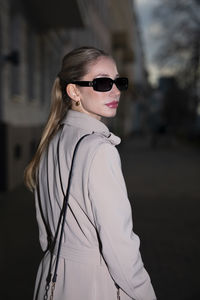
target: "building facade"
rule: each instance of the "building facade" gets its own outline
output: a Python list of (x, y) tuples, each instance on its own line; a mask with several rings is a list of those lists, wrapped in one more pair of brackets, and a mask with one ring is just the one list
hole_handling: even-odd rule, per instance
[[(73, 1), (65, 0), (58, 1), (50, 0), (32, 0), (28, 1), (22, 0), (0, 0), (0, 125), (1, 143), (0, 158), (1, 162), (0, 177), (0, 190), (10, 189), (23, 182), (23, 172), (26, 165), (32, 156), (38, 143), (41, 132), (49, 112), (51, 87), (61, 62), (63, 55), (70, 50), (76, 47), (87, 45), (99, 47), (111, 53), (116, 60), (121, 74), (130, 78), (130, 87), (134, 86), (135, 75), (134, 66), (136, 62), (134, 53), (136, 48), (135, 41), (136, 37), (134, 32), (137, 24), (134, 14), (134, 2), (130, 0), (124, 5), (124, 0), (77, 0)], [(111, 128), (115, 129), (120, 135), (127, 135), (131, 129), (131, 117), (129, 106), (132, 102), (132, 87), (126, 94), (122, 95), (118, 116), (113, 120), (109, 121)]]

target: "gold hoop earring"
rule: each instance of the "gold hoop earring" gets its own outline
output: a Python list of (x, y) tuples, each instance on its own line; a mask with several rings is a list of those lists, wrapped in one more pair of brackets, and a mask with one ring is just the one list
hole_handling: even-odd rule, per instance
[(76, 101), (75, 105), (78, 106), (80, 106), (81, 102), (80, 101)]

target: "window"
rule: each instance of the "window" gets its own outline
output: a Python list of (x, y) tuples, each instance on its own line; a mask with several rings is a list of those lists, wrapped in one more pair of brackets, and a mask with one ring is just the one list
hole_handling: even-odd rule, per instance
[(32, 29), (28, 29), (27, 44), (27, 87), (28, 97), (29, 101), (31, 101), (36, 98), (36, 79), (35, 81), (36, 73), (36, 46), (37, 48), (36, 40), (36, 36), (33, 30)]
[[(20, 16), (17, 14), (13, 14), (15, 15), (11, 15), (11, 51), (19, 51), (20, 53), (19, 49), (21, 45), (20, 34), (21, 36), (21, 23)], [(20, 77), (21, 79), (20, 72), (20, 65), (18, 64), (12, 64), (11, 75), (11, 94), (14, 95), (20, 95), (21, 89), (21, 84)]]

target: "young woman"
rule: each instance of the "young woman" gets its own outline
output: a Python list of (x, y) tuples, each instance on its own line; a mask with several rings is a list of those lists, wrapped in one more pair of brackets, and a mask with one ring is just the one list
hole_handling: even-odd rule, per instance
[(74, 50), (64, 57), (61, 70), (56, 79), (52, 91), (52, 101), (50, 115), (42, 136), (37, 152), (25, 172), (26, 185), (35, 192), (36, 211), (39, 228), (39, 235), (41, 246), (45, 254), (38, 271), (34, 295), (35, 300), (48, 299), (44, 297), (49, 281), (49, 275), (54, 271), (58, 243), (55, 239), (67, 186), (72, 159), (75, 147), (80, 138), (87, 134), (82, 140), (78, 146), (74, 161), (70, 190), (58, 265), (57, 278), (54, 293), (54, 299), (59, 300), (126, 300), (130, 299), (141, 300), (155, 300), (156, 297), (148, 275), (143, 265), (139, 250), (139, 238), (132, 230), (132, 218), (131, 209), (121, 169), (120, 158), (115, 146), (120, 143), (120, 138), (111, 133), (107, 127), (101, 122), (101, 117), (115, 117), (118, 105), (121, 91), (126, 90), (128, 86), (128, 79), (119, 77), (115, 62), (109, 55), (98, 49), (90, 47), (84, 47)]

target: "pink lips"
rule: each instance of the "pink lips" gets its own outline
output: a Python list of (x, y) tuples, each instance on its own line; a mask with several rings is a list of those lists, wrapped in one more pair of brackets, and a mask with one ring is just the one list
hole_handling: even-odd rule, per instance
[(106, 104), (109, 108), (117, 108), (118, 104), (118, 101), (114, 101)]

